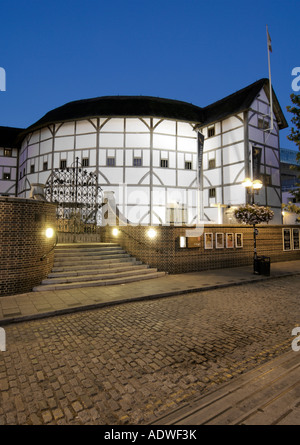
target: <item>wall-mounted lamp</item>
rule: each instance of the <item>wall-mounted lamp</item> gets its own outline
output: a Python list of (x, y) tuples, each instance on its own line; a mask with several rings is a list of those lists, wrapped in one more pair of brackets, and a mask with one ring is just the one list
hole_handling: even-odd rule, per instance
[(153, 229), (149, 229), (147, 232), (147, 234), (150, 239), (154, 239), (156, 236), (156, 231)]
[(113, 236), (118, 236), (119, 232), (120, 231), (116, 228), (115, 227), (112, 231)]
[(53, 238), (54, 234), (54, 232), (53, 228), (50, 228), (50, 227), (46, 229), (45, 234), (46, 238)]
[(256, 180), (252, 181), (250, 178), (246, 178), (242, 183), (243, 186), (247, 189), (247, 193), (251, 195), (251, 200), (253, 205), (254, 203), (254, 193), (257, 194), (258, 194), (260, 189), (262, 188), (263, 184), (261, 180)]

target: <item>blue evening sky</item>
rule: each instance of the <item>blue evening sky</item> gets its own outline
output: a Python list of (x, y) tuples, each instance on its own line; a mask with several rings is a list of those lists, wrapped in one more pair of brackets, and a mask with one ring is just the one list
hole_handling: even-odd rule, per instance
[[(292, 91), (292, 68), (300, 66), (300, 29), (299, 25), (300, 1), (294, 0), (142, 0), (0, 0), (0, 66), (6, 70), (6, 91), (0, 91), (0, 125), (25, 128), (39, 119), (48, 111), (73, 100), (109, 95), (146, 95), (181, 100), (200, 106), (205, 106), (234, 92), (263, 77), (268, 77), (266, 23), (272, 40), (271, 66), (273, 87), (289, 124), (292, 116), (286, 110)], [(281, 147), (296, 148), (286, 137), (290, 130), (281, 130)]]

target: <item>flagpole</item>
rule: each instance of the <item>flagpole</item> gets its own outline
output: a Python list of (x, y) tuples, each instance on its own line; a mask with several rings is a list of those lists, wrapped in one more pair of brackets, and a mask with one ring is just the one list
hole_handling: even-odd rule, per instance
[(270, 50), (272, 51), (271, 45), (271, 41), (270, 36), (268, 30), (268, 25), (266, 25), (267, 39), (268, 57), (268, 63), (269, 77), (269, 81), (270, 99), (270, 111), (271, 125), (269, 130), (272, 131), (273, 129), (273, 96), (272, 91), (271, 74), (270, 55)]

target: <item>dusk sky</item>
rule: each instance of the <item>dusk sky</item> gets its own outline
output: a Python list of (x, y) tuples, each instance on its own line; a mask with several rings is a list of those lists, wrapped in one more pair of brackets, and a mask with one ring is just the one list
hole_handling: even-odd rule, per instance
[[(286, 106), (291, 104), (290, 97), (292, 91), (292, 69), (300, 66), (300, 0), (231, 0), (227, 1), (179, 0), (85, 0), (47, 0), (2, 0), (0, 8), (1, 17), (0, 36), (0, 66), (6, 71), (6, 91), (0, 91), (0, 125), (26, 128), (52, 109), (74, 100), (109, 95), (146, 95), (185, 101), (200, 106), (205, 106), (230, 94), (268, 75), (266, 24), (272, 40), (271, 64), (272, 84), (283, 111), (289, 123), (292, 116), (286, 110)], [(296, 149), (296, 145), (286, 139), (290, 129), (281, 131), (281, 147)]]

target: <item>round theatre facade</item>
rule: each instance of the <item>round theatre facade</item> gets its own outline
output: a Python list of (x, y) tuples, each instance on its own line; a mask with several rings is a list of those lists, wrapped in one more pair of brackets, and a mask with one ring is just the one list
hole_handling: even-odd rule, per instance
[(175, 100), (138, 96), (113, 96), (71, 102), (51, 111), (25, 131), (22, 136), (19, 165), (18, 197), (28, 197), (33, 183), (46, 184), (53, 170), (68, 168), (75, 164), (77, 157), (83, 169), (96, 175), (103, 192), (113, 192), (119, 210), (131, 223), (140, 224), (196, 223), (198, 211), (198, 138), (197, 127), (201, 121), (201, 109), (191, 104)]

